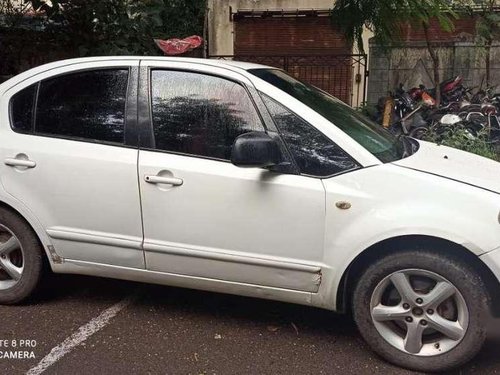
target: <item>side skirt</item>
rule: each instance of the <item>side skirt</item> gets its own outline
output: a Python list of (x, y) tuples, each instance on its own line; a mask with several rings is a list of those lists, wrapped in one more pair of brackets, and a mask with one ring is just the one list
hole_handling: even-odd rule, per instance
[(118, 279), (186, 288), (194, 289), (259, 298), (306, 305), (312, 305), (312, 299), (313, 293), (244, 283), (224, 281), (220, 280), (146, 270), (70, 259), (64, 259), (63, 263), (53, 264), (53, 271), (57, 273), (62, 273), (77, 274)]

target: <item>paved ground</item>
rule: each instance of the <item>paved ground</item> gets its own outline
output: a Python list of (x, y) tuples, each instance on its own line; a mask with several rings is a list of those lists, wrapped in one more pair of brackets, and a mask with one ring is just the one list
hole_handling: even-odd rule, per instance
[[(16, 340), (19, 344), (22, 339), (36, 340), (36, 346), (33, 350), (36, 359), (0, 359), (0, 374), (22, 374), (39, 363), (49, 352), (87, 323), (132, 294), (133, 301), (110, 320), (108, 324), (47, 368), (45, 374), (288, 374), (411, 374), (385, 363), (371, 353), (358, 335), (351, 319), (318, 309), (253, 299), (172, 288), (93, 278), (57, 275), (53, 278), (37, 299), (24, 306), (0, 307), (0, 340)], [(500, 373), (500, 322), (492, 324), (492, 334), (480, 355), (459, 373)]]

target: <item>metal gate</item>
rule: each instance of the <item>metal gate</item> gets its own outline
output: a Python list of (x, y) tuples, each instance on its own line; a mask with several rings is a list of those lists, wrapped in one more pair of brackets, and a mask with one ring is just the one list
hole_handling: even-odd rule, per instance
[(296, 78), (309, 83), (337, 97), (348, 104), (357, 107), (361, 106), (366, 100), (366, 93), (368, 72), (367, 65), (367, 56), (364, 54), (350, 54), (318, 55), (313, 54), (309, 55), (222, 55), (210, 56), (210, 58), (243, 61), (256, 63), (276, 67), (284, 70)]

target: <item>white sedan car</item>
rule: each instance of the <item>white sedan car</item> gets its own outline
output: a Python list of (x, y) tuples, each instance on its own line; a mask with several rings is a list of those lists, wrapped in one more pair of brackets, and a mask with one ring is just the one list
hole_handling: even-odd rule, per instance
[(23, 73), (0, 85), (0, 304), (19, 303), (31, 295), (40, 280), (44, 262), (55, 272), (102, 276), (264, 298), (314, 306), (340, 312), (351, 311), (363, 337), (379, 355), (400, 366), (419, 370), (440, 371), (461, 365), (478, 353), (485, 338), (485, 324), (490, 312), (498, 313), (500, 286), (500, 164), (461, 151), (390, 134), (333, 97), (274, 68), (246, 63), (197, 59), (149, 57), (110, 57), (68, 60), (41, 66)]

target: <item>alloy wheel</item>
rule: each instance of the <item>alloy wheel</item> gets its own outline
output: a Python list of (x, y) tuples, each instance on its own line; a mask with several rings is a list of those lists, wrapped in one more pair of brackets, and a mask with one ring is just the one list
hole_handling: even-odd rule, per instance
[(0, 290), (9, 289), (18, 283), (22, 276), (24, 268), (24, 252), (19, 240), (10, 229), (3, 225), (0, 225)]
[(370, 309), (372, 320), (378, 332), (389, 344), (406, 353), (419, 356), (431, 356), (445, 353), (451, 350), (459, 344), (467, 331), (469, 320), (469, 312), (465, 301), (459, 290), (452, 283), (436, 273), (420, 269), (405, 269), (391, 274), (382, 280), (375, 288), (371, 300)]

